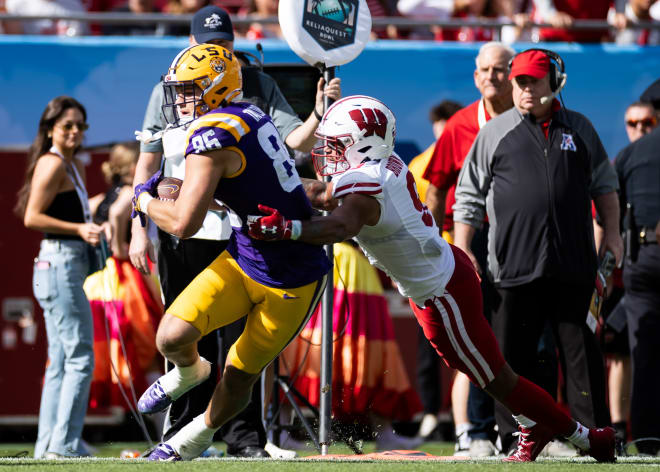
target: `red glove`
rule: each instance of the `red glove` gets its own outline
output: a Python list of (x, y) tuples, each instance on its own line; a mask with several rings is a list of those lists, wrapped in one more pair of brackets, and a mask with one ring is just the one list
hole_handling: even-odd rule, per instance
[(259, 210), (267, 216), (252, 215), (248, 215), (247, 222), (249, 234), (254, 239), (270, 241), (296, 239), (300, 236), (301, 230), (301, 220), (288, 220), (277, 210), (261, 204), (257, 206)]

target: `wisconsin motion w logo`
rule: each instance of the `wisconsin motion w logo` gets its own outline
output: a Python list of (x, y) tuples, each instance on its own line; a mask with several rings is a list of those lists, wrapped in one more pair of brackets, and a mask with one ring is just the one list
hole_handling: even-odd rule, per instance
[(384, 113), (380, 109), (363, 108), (348, 111), (351, 118), (357, 125), (361, 131), (366, 130), (364, 137), (368, 137), (375, 134), (385, 140), (388, 120)]
[(328, 50), (352, 44), (355, 39), (359, 0), (305, 0), (305, 9), (303, 15), (303, 27), (316, 41), (324, 50)]

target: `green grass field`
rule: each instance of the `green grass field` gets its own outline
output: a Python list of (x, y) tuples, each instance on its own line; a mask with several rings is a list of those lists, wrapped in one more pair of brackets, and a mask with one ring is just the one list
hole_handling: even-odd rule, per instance
[[(499, 459), (428, 461), (396, 461), (384, 460), (372, 461), (332, 460), (304, 460), (304, 456), (316, 455), (315, 451), (300, 451), (301, 458), (290, 461), (282, 461), (270, 459), (233, 459), (229, 458), (207, 459), (200, 459), (190, 462), (166, 463), (154, 463), (136, 459), (119, 459), (120, 452), (125, 449), (145, 450), (145, 443), (109, 443), (102, 445), (94, 445), (99, 449), (95, 458), (50, 461), (30, 459), (33, 449), (33, 444), (0, 444), (0, 471), (11, 470), (21, 471), (92, 472), (151, 470), (176, 470), (182, 472), (217, 470), (229, 472), (271, 472), (275, 470), (292, 470), (310, 472), (332, 472), (411, 471), (430, 472), (442, 467), (442, 472), (471, 472), (478, 468), (496, 472), (524, 469), (526, 471), (579, 472), (587, 468), (589, 472), (598, 472), (618, 469), (627, 471), (656, 469), (660, 471), (660, 457), (651, 458), (635, 456), (619, 457), (617, 464), (598, 464), (590, 458), (552, 459), (540, 459), (530, 464), (504, 464)], [(437, 456), (449, 456), (453, 451), (453, 443), (428, 442), (419, 449)], [(330, 454), (351, 454), (348, 448), (339, 445), (330, 447)], [(367, 443), (364, 448), (365, 453), (373, 452), (373, 444)], [(224, 449), (223, 444), (215, 444), (220, 450)]]

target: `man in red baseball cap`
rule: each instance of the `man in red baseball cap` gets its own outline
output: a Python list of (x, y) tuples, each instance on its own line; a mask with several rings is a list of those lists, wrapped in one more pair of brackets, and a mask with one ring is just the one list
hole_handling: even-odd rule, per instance
[[(593, 124), (581, 114), (565, 108), (554, 98), (565, 83), (565, 74), (556, 72), (551, 61), (561, 64), (561, 58), (551, 51), (531, 49), (514, 56), (510, 69), (514, 108), (494, 117), (481, 129), (465, 159), (457, 184), (454, 207), (455, 245), (465, 251), (469, 250), (473, 236), (487, 214), (489, 222), (487, 275), (492, 279), (500, 298), (499, 310), (492, 316), (492, 327), (505, 359), (518, 374), (536, 381), (538, 374), (538, 342), (548, 322), (551, 326), (560, 355), (570, 409), (579, 423), (600, 428), (607, 427), (611, 421), (605, 395), (605, 372), (602, 354), (594, 334), (585, 322), (593, 289), (598, 262), (592, 227), (591, 204), (592, 199), (603, 222), (604, 233), (600, 249), (602, 255), (608, 250), (621, 262), (624, 246), (619, 231), (618, 180)], [(517, 419), (521, 433), (517, 449), (507, 460), (528, 461), (536, 458), (545, 440), (541, 429), (530, 428)], [(607, 457), (613, 460), (614, 431), (610, 428), (597, 430)], [(509, 430), (510, 412), (496, 404), (496, 418), (500, 432)], [(502, 438), (503, 448), (507, 449), (506, 440)], [(566, 437), (575, 445), (575, 437)]]
[(531, 113), (541, 122), (545, 121), (550, 117), (553, 107), (553, 100), (540, 100), (545, 97), (550, 97), (554, 94), (550, 84), (549, 74), (550, 68), (550, 57), (542, 51), (532, 49), (519, 54), (512, 60), (509, 78), (513, 84), (513, 97), (515, 105), (522, 113)]

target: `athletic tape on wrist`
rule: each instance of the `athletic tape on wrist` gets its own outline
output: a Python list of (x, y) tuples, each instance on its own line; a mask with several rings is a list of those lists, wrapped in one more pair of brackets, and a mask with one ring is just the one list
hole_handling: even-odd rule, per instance
[(155, 198), (148, 193), (146, 192), (142, 192), (138, 198), (139, 208), (140, 206), (140, 211), (145, 214), (147, 214), (147, 207), (150, 201), (154, 199)]

